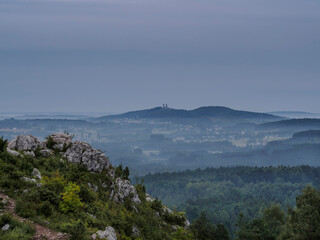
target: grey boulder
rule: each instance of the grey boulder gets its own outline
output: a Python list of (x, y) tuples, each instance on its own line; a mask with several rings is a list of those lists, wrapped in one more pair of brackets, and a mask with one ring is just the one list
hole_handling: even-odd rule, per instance
[(30, 135), (24, 136), (26, 135), (19, 135), (13, 140), (9, 142), (8, 147), (9, 149), (21, 151), (33, 151), (37, 149), (40, 145), (40, 143), (37, 138), (34, 137)]
[(140, 201), (136, 188), (132, 185), (131, 185), (129, 180), (123, 180), (119, 178), (117, 178), (115, 182), (111, 187), (111, 193), (110, 198), (115, 200), (115, 201), (119, 203), (123, 203), (125, 198), (130, 196), (132, 201), (133, 202), (139, 204), (141, 203), (141, 199)]
[(92, 236), (93, 239), (98, 239), (96, 238), (100, 239), (113, 240), (117, 240), (117, 238), (114, 228), (110, 227), (112, 226), (107, 226), (105, 230), (103, 231), (100, 230), (98, 231), (94, 234)]
[(93, 148), (88, 144), (83, 142), (77, 141), (76, 141), (69, 147), (65, 153), (67, 160), (73, 163), (79, 163), (83, 165), (90, 171), (96, 172), (100, 172), (105, 169), (109, 168), (111, 166), (108, 159), (104, 153)]

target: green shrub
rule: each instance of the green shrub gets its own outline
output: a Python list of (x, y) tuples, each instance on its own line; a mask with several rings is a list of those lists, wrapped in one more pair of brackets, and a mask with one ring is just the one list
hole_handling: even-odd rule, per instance
[(80, 186), (74, 183), (69, 183), (65, 188), (65, 192), (61, 194), (62, 196), (62, 200), (60, 203), (60, 208), (62, 212), (66, 213), (70, 212), (74, 212), (80, 209), (83, 205), (83, 204), (80, 199), (79, 194), (80, 190)]
[(12, 216), (8, 214), (4, 214), (0, 216), (0, 225), (1, 227), (5, 225), (5, 224), (9, 224), (10, 226), (9, 230), (2, 232), (1, 230), (0, 235), (0, 240), (26, 240), (30, 239), (34, 235), (35, 231), (29, 224), (20, 222), (12, 217)]
[(37, 204), (26, 201), (22, 199), (20, 199), (16, 201), (16, 208), (15, 210), (16, 212), (19, 216), (27, 218), (34, 217), (37, 215)]
[(56, 143), (51, 136), (49, 136), (45, 139), (47, 140), (46, 146), (49, 150), (50, 149), (54, 150), (54, 148), (53, 148)]
[(52, 205), (49, 203), (51, 202), (45, 201), (41, 203), (38, 208), (38, 212), (46, 217), (47, 217), (51, 216), (54, 211), (54, 209)]
[(85, 224), (81, 221), (79, 221), (77, 222), (72, 224), (68, 224), (66, 227), (66, 231), (71, 235), (70, 240), (84, 240), (89, 239), (86, 234), (86, 228)]
[(0, 152), (5, 152), (6, 150), (7, 145), (8, 141), (3, 139), (3, 137), (1, 137), (0, 140)]
[(158, 212), (159, 212), (161, 211), (163, 206), (162, 205), (161, 201), (156, 198), (155, 200), (151, 202), (151, 208)]

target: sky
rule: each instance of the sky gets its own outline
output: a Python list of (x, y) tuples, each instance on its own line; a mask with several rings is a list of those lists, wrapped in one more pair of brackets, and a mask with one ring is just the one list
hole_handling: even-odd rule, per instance
[(314, 0), (0, 0), (0, 112), (122, 112), (159, 106), (165, 103), (174, 108), (192, 109), (202, 106), (225, 106), (238, 109), (262, 112), (279, 111), (297, 111), (320, 112), (320, 0)]

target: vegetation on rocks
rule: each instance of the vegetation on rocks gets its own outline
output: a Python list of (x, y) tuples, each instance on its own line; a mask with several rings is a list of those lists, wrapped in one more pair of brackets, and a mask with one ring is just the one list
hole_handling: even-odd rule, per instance
[[(45, 226), (55, 231), (68, 233), (71, 239), (91, 239), (93, 234), (110, 226), (114, 228), (118, 239), (193, 239), (193, 235), (186, 227), (184, 214), (174, 211), (167, 213), (164, 206), (160, 203), (156, 211), (153, 207), (153, 202), (146, 201), (145, 187), (139, 182), (135, 187), (140, 203), (136, 203), (131, 200), (132, 196), (123, 196), (124, 202), (117, 202), (110, 198), (113, 184), (120, 177), (128, 181), (129, 169), (120, 167), (116, 170), (116, 175), (112, 176), (112, 168), (108, 167), (100, 172), (88, 171), (86, 167), (80, 163), (72, 163), (67, 160), (63, 152), (56, 152), (49, 156), (30, 156), (20, 151), (21, 156), (14, 156), (6, 151), (4, 146), (0, 153), (0, 190), (16, 200), (16, 213), (20, 216)], [(15, 232), (9, 234), (19, 234), (22, 230), (26, 232), (27, 230), (17, 223), (19, 227), (11, 230)], [(12, 237), (0, 231), (0, 236), (4, 239), (17, 239)], [(30, 229), (24, 234), (29, 240), (33, 233)], [(36, 168), (41, 174), (41, 180), (33, 174)], [(2, 138), (0, 144), (7, 144)], [(0, 227), (6, 223), (1, 222)]]

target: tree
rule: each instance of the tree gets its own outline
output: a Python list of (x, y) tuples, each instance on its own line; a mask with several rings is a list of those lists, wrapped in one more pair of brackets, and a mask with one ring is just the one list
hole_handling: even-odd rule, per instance
[(247, 223), (243, 220), (243, 216), (241, 213), (239, 216), (238, 226), (239, 228), (238, 232), (236, 233), (237, 239), (242, 240), (275, 240), (280, 232), (281, 227), (284, 223), (285, 217), (284, 212), (281, 210), (279, 205), (276, 205), (264, 210), (262, 217), (258, 218), (252, 220)]
[(199, 217), (195, 220), (191, 226), (191, 230), (193, 233), (196, 239), (201, 240), (228, 240), (230, 239), (229, 234), (227, 230), (223, 225), (219, 224), (218, 223), (217, 227), (208, 220), (205, 213), (203, 212), (202, 212)]
[(302, 194), (297, 197), (296, 202), (296, 209), (289, 209), (287, 220), (279, 237), (280, 240), (316, 240), (320, 239), (320, 191), (309, 186), (304, 189), (303, 190)]
[(1, 137), (0, 140), (0, 152), (4, 152), (6, 150), (7, 144), (8, 141), (3, 139), (3, 137)]

